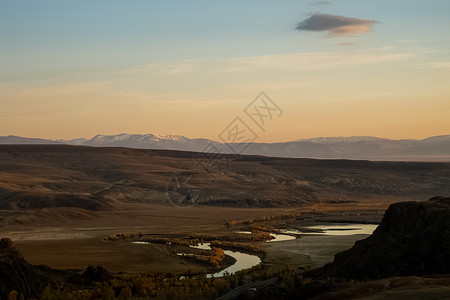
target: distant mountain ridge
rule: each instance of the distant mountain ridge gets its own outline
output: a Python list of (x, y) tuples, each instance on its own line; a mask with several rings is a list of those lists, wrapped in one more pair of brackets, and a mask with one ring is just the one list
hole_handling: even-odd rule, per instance
[(47, 139), (33, 138), (28, 138), (10, 135), (11, 136), (0, 136), (0, 144), (57, 144), (66, 143), (66, 141), (51, 140)]
[(352, 136), (350, 137), (318, 137), (306, 139), (302, 139), (295, 141), (298, 142), (314, 142), (319, 143), (340, 142), (351, 142), (370, 141), (378, 141), (383, 140), (387, 141), (391, 139), (383, 138), (381, 138), (369, 136)]
[[(279, 157), (310, 158), (345, 159), (353, 159), (399, 161), (450, 161), (450, 135), (441, 135), (419, 140), (408, 139), (398, 140), (368, 136), (336, 137), (320, 137), (287, 142), (271, 143), (252, 143), (240, 154), (261, 155)], [(58, 144), (81, 145), (99, 147), (124, 147), (142, 149), (162, 149), (199, 152), (210, 151), (208, 147), (212, 145), (221, 153), (233, 153), (233, 149), (243, 149), (239, 144), (227, 144), (203, 138), (189, 138), (179, 135), (155, 134), (131, 134), (123, 133), (116, 135), (98, 135), (89, 140), (84, 138), (69, 140), (54, 140), (13, 136), (6, 136), (0, 137), (0, 144)]]

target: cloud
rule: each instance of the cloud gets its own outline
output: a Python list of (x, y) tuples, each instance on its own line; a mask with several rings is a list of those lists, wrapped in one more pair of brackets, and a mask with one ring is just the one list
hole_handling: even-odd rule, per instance
[(309, 6), (313, 6), (326, 5), (330, 5), (332, 4), (331, 1), (314, 1), (314, 0), (308, 3)]
[(122, 74), (157, 73), (172, 76), (185, 76), (186, 74), (197, 73), (207, 74), (229, 72), (259, 72), (264, 70), (271, 71), (300, 71), (326, 69), (344, 66), (361, 65), (401, 60), (409, 58), (413, 53), (402, 53), (391, 47), (382, 47), (382, 48), (340, 52), (321, 52), (287, 53), (258, 56), (250, 56), (227, 59), (201, 60), (188, 60), (164, 62), (141, 66), (121, 71)]
[(430, 66), (434, 68), (441, 69), (450, 69), (450, 62), (437, 62), (435, 63), (430, 63), (426, 65)]
[(355, 18), (350, 18), (342, 16), (327, 14), (319, 14), (314, 14), (297, 24), (296, 29), (303, 31), (328, 31), (329, 35), (333, 37), (346, 36), (353, 36), (366, 33), (371, 31), (373, 26), (378, 22), (374, 20), (359, 19)]

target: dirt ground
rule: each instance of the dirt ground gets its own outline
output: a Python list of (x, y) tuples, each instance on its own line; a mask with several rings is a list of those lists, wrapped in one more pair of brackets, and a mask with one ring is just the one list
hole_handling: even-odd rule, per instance
[(328, 263), (333, 261), (335, 254), (351, 248), (356, 241), (366, 238), (368, 235), (333, 236), (328, 236), (320, 235), (314, 236), (303, 236), (300, 238), (293, 240), (280, 242), (259, 244), (263, 249), (266, 254), (264, 261), (264, 263), (269, 264), (274, 267), (282, 267), (288, 265), (291, 267), (308, 270), (320, 267)]

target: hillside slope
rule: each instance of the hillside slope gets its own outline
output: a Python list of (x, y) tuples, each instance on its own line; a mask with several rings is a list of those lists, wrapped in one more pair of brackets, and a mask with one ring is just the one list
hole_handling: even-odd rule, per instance
[(6, 238), (2, 238), (0, 241), (0, 298), (7, 299), (9, 292), (14, 290), (26, 297), (35, 297), (39, 296), (41, 292), (50, 281), (50, 280), (37, 269), (26, 261), (24, 258), (14, 245), (10, 239)]
[[(198, 162), (199, 153), (162, 150), (145, 150), (122, 148), (101, 148), (61, 145), (1, 145), (0, 150), (0, 209), (19, 209), (74, 206), (93, 210), (111, 207), (118, 203), (133, 201), (170, 204), (179, 199), (190, 203), (174, 203), (245, 207), (268, 207), (295, 206), (311, 203), (328, 202), (363, 201), (375, 198), (391, 199), (397, 201), (407, 198), (418, 199), (428, 198), (433, 195), (450, 193), (450, 164), (440, 163), (375, 162), (363, 161), (295, 159), (254, 156), (228, 156), (227, 166), (221, 173), (205, 171), (204, 165)], [(176, 187), (177, 179), (180, 187)]]

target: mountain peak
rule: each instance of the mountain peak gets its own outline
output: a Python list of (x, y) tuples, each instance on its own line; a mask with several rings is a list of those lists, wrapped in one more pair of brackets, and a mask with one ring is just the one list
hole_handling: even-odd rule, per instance
[[(269, 143), (251, 143), (241, 154), (270, 156), (275, 157), (292, 157), (334, 159), (409, 161), (450, 161), (450, 135), (443, 135), (420, 140), (397, 140), (368, 136), (332, 137), (321, 137), (299, 140), (291, 142)], [(180, 135), (158, 134), (138, 134), (122, 133), (115, 135), (97, 135), (91, 139), (53, 140), (26, 138), (14, 136), (0, 137), (0, 144), (59, 144), (80, 145), (98, 147), (124, 147), (142, 149), (159, 149), (200, 152), (213, 151), (224, 153), (232, 153), (237, 149), (243, 149), (241, 144), (226, 144), (208, 139), (191, 139)]]
[(442, 135), (438, 136), (435, 136), (424, 139), (422, 140), (425, 142), (443, 142), (450, 141), (450, 135)]

